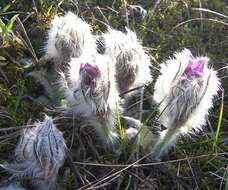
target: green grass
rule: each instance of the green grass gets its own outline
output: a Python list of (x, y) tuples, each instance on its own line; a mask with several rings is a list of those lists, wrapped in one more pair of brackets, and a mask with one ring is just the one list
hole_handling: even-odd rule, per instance
[(215, 149), (217, 145), (218, 140), (221, 129), (222, 120), (223, 116), (224, 104), (224, 91), (222, 91), (221, 102), (220, 111), (219, 115), (218, 124), (217, 126), (215, 138), (213, 144), (213, 148)]

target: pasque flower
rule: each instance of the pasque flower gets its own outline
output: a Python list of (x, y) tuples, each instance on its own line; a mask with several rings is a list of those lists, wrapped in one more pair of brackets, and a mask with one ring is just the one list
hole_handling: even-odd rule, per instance
[(116, 111), (120, 109), (119, 103), (120, 101), (116, 87), (114, 76), (114, 71), (113, 66), (108, 57), (99, 54), (95, 54), (90, 56), (88, 54), (84, 54), (78, 58), (72, 58), (69, 64), (67, 76), (63, 75), (62, 74), (63, 78), (59, 81), (60, 86), (64, 86), (65, 98), (65, 103), (63, 106), (64, 112), (67, 114), (72, 114), (76, 116), (89, 125), (95, 127), (104, 143), (110, 145), (114, 144), (117, 140), (117, 136), (116, 129), (115, 125)]
[(60, 64), (66, 64), (70, 61), (71, 57), (79, 57), (85, 51), (90, 52), (96, 52), (96, 47), (95, 40), (92, 34), (90, 25), (74, 14), (70, 12), (63, 16), (56, 16), (52, 22), (50, 28), (48, 32), (48, 36), (45, 49), (47, 58), (54, 58), (54, 62)]
[(50, 117), (46, 116), (44, 121), (40, 122), (35, 122), (33, 127), (24, 129), (22, 133), (21, 137), (15, 151), (15, 159), (14, 163), (5, 164), (1, 165), (5, 170), (12, 174), (11, 180), (25, 180), (23, 179), (29, 180), (36, 185), (44, 183), (51, 187), (55, 182), (59, 169), (63, 164), (66, 156), (65, 153), (66, 148), (65, 141), (63, 137), (61, 132), (54, 126), (53, 121)]
[(150, 61), (148, 56), (145, 52), (135, 33), (129, 29), (126, 28), (126, 33), (109, 28), (107, 32), (102, 35), (101, 39), (101, 43), (104, 44), (105, 49), (104, 54), (109, 56), (114, 64), (116, 72), (115, 76), (118, 86), (119, 91), (121, 92), (137, 87), (144, 85), (150, 82), (151, 80), (150, 70), (149, 65), (150, 67)]
[(159, 156), (167, 147), (172, 145), (180, 134), (191, 133), (202, 129), (205, 124), (205, 120), (209, 113), (209, 109), (213, 106), (213, 97), (217, 94), (220, 87), (220, 83), (215, 71), (209, 67), (208, 63), (209, 59), (206, 57), (200, 57), (194, 58), (189, 50), (185, 49), (183, 51), (175, 54), (174, 58), (167, 61), (161, 65), (161, 75), (159, 76), (155, 85), (154, 100), (159, 104), (160, 116), (160, 122), (168, 129), (161, 133), (161, 137), (158, 141), (156, 151)]

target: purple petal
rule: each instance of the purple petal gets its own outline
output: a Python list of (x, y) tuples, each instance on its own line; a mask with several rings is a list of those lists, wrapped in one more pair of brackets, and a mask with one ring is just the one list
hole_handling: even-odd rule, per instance
[(80, 66), (80, 72), (84, 71), (85, 72), (91, 76), (93, 78), (98, 77), (99, 73), (100, 74), (99, 70), (97, 66), (94, 66), (88, 63), (84, 64), (82, 63)]
[(206, 60), (197, 60), (192, 66), (193, 70), (194, 70), (200, 73), (203, 73), (204, 67), (205, 62), (206, 64)]
[(198, 60), (192, 57), (190, 57), (189, 60), (188, 66), (186, 68), (184, 72), (184, 74), (186, 74), (188, 76), (201, 76), (203, 75), (204, 65), (206, 62), (206, 60), (204, 59)]

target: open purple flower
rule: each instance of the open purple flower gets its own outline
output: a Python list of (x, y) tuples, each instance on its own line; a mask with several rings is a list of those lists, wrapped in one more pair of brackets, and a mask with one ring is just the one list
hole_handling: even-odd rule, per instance
[(209, 114), (209, 110), (213, 107), (213, 97), (217, 95), (220, 88), (220, 82), (215, 70), (207, 65), (209, 60), (207, 57), (202, 57), (194, 58), (189, 49), (184, 49), (183, 51), (176, 53), (173, 59), (168, 59), (165, 63), (161, 64), (161, 74), (158, 78), (155, 84), (154, 99), (159, 105), (159, 110), (161, 114), (159, 118), (161, 123), (168, 129), (162, 131), (158, 140), (153, 149), (155, 157), (159, 157), (170, 147), (175, 144), (176, 141), (180, 135), (200, 131), (206, 123), (206, 119)]
[(204, 68), (204, 66), (207, 60), (203, 58), (194, 58), (190, 53), (189, 60), (188, 64), (184, 72), (184, 74), (186, 74), (188, 76), (201, 77), (204, 73), (203, 74)]

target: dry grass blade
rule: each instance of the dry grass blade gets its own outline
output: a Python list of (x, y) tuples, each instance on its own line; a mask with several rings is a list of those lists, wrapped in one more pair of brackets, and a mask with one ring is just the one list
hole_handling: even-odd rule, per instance
[(139, 90), (139, 89), (144, 87), (144, 84), (143, 86), (139, 86), (131, 89), (123, 92), (120, 94), (118, 95), (121, 96), (122, 96), (126, 94), (134, 91)]
[(105, 186), (109, 185), (111, 182), (120, 177), (120, 175), (117, 175), (115, 176), (108, 181), (104, 183), (103, 183), (100, 185), (94, 185), (86, 189), (89, 190), (98, 189)]
[[(137, 167), (150, 166), (166, 164), (173, 163), (195, 159), (199, 159), (208, 157), (212, 156), (213, 157), (224, 156), (228, 155), (228, 152), (221, 152), (223, 153), (206, 154), (204, 155), (192, 156), (179, 159), (171, 160), (166, 161), (156, 162), (141, 164), (136, 164), (140, 161), (137, 161), (132, 164), (114, 164), (96, 163), (82, 162), (78, 162), (74, 161), (73, 163), (79, 165), (97, 166), (100, 167), (119, 167)], [(149, 156), (148, 154), (146, 157), (142, 157), (140, 160), (144, 159)]]
[(23, 38), (20, 34), (19, 37), (23, 42), (26, 47), (33, 57), (34, 60), (36, 64), (38, 63), (38, 59), (37, 57), (34, 49), (28, 36), (23, 24), (19, 18), (17, 18), (16, 21), (19, 25), (22, 31), (22, 33), (25, 39), (23, 39)]
[(211, 9), (199, 8), (192, 8), (192, 10), (202, 11), (205, 12), (212, 13), (218, 16), (220, 16), (224, 18), (227, 18), (228, 20), (228, 16), (225, 15), (221, 13), (215, 11), (209, 10)]
[(6, 135), (2, 135), (0, 138), (0, 140), (8, 139), (12, 139), (20, 135), (20, 132), (17, 131)]
[(103, 13), (99, 6), (96, 7), (104, 19), (106, 23), (106, 24), (110, 25), (109, 21), (108, 20), (104, 14)]
[[(211, 156), (228, 155), (228, 152), (223, 153), (211, 154), (195, 156), (176, 160), (172, 160), (163, 162), (159, 162), (143, 164), (138, 164), (138, 163), (152, 154), (154, 153), (152, 152), (151, 152), (146, 155), (142, 157), (136, 161), (131, 164), (127, 165), (108, 165), (108, 167), (115, 167), (113, 166), (121, 167), (123, 166), (124, 168), (119, 170), (119, 171), (114, 172), (106, 177), (99, 179), (98, 182), (91, 183), (91, 185), (90, 189), (93, 189), (91, 188), (95, 187), (101, 183), (105, 182), (111, 178), (111, 179), (116, 177), (120, 175), (121, 173), (130, 168), (133, 167), (147, 166), (158, 165), (170, 163), (174, 163), (182, 161), (186, 161), (190, 159), (197, 159), (206, 157)], [(83, 189), (88, 186), (85, 186), (80, 189)], [(79, 162), (74, 162), (74, 163), (78, 163), (83, 164)], [(104, 164), (101, 165), (104, 166)], [(82, 163), (85, 164), (87, 163)], [(100, 165), (95, 165), (98, 166)]]
[(21, 130), (25, 128), (35, 127), (35, 125), (21, 125), (23, 126), (12, 127), (4, 128), (0, 128), (0, 132), (4, 132), (14, 130)]
[(181, 26), (190, 22), (195, 21), (209, 21), (222, 24), (226, 26), (228, 26), (228, 23), (225, 22), (220, 20), (209, 18), (192, 18), (194, 19), (190, 19), (182, 22), (178, 24), (170, 30), (172, 31)]

